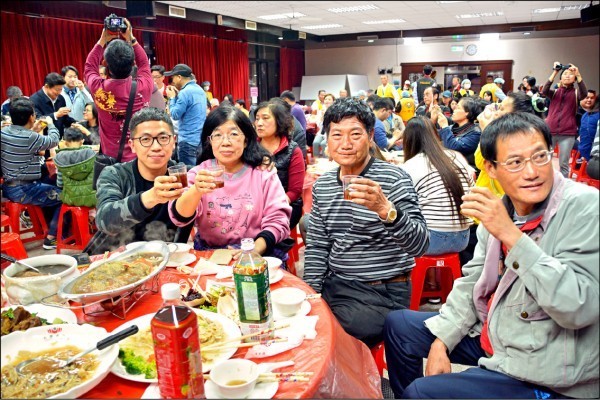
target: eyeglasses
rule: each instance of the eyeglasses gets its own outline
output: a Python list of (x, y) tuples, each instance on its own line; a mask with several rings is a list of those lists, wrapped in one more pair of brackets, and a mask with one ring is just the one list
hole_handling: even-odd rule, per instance
[(494, 163), (502, 165), (507, 171), (512, 172), (516, 172), (520, 171), (524, 169), (527, 161), (531, 161), (534, 165), (538, 166), (542, 166), (548, 164), (552, 158), (552, 152), (547, 150), (543, 150), (533, 154), (530, 158), (519, 157), (509, 158), (506, 162), (502, 162), (494, 161)]
[(244, 136), (243, 134), (236, 132), (232, 132), (227, 135), (219, 133), (214, 133), (209, 136), (209, 141), (210, 139), (211, 143), (217, 144), (222, 143), (226, 136), (230, 142), (238, 142), (242, 140), (243, 140)]
[(155, 137), (149, 136), (143, 136), (138, 138), (134, 138), (131, 140), (138, 140), (140, 144), (144, 147), (151, 147), (154, 143), (154, 141), (158, 142), (159, 145), (163, 146), (167, 145), (171, 142), (171, 138), (175, 135), (164, 134), (162, 134)]

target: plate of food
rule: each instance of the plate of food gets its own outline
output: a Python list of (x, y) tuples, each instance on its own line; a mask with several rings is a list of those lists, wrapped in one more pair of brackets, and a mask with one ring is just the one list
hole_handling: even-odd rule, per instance
[[(152, 335), (150, 331), (150, 322), (155, 314), (151, 313), (137, 318), (122, 325), (113, 331), (113, 334), (135, 324), (140, 328), (138, 333), (125, 339), (119, 343), (119, 355), (111, 370), (117, 376), (133, 381), (149, 383), (157, 382)], [(199, 309), (194, 309), (198, 317), (201, 347), (227, 341), (241, 336), (240, 329), (234, 321), (220, 314)], [(215, 363), (231, 358), (237, 350), (237, 346), (213, 352), (202, 352), (202, 365), (204, 373), (208, 372)]]
[(1, 360), (2, 375), (1, 390), (3, 398), (60, 398), (71, 399), (79, 397), (100, 383), (108, 374), (118, 354), (118, 345), (113, 345), (101, 351), (95, 351), (73, 362), (69, 366), (44, 373), (35, 373), (24, 370), (23, 374), (16, 374), (15, 366), (22, 361), (37, 357), (52, 357), (60, 359), (66, 359), (95, 345), (107, 336), (106, 329), (88, 325), (67, 324), (59, 325), (34, 327), (26, 331), (18, 331), (0, 338), (2, 351)]
[(1, 337), (17, 331), (24, 331), (34, 327), (69, 323), (76, 324), (77, 320), (76, 316), (71, 310), (63, 308), (53, 307), (41, 304), (33, 304), (25, 306), (12, 306), (1, 309), (1, 318), (2, 322), (1, 329)]

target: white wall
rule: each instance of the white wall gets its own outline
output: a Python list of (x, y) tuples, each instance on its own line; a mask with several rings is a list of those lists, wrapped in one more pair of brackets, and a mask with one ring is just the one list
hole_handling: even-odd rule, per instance
[[(532, 75), (536, 77), (539, 85), (548, 79), (554, 61), (573, 64), (578, 67), (588, 88), (599, 90), (599, 35), (577, 37), (526, 39), (502, 39), (490, 45), (481, 42), (426, 43), (416, 46), (394, 45), (317, 49), (305, 50), (305, 75), (359, 74), (368, 75), (370, 88), (375, 89), (380, 83), (377, 67), (382, 66), (390, 67), (401, 63), (422, 62), (471, 61), (475, 64), (479, 61), (498, 60), (514, 60), (512, 75), (516, 88), (524, 75)], [(450, 46), (460, 44), (466, 46), (471, 43), (478, 45), (478, 53), (474, 56), (469, 56), (464, 53), (450, 52)], [(438, 71), (438, 83), (443, 75)], [(505, 88), (505, 90), (514, 90), (514, 88)]]

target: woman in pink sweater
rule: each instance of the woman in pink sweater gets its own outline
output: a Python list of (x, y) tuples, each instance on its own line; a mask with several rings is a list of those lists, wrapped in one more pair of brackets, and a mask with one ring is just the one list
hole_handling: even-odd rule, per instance
[[(178, 226), (184, 226), (195, 220), (197, 232), (194, 242), (195, 249), (200, 250), (214, 248), (238, 247), (242, 238), (254, 238), (257, 253), (268, 255), (273, 254), (276, 244), (289, 237), (289, 219), (292, 211), (287, 201), (286, 194), (275, 171), (265, 171), (259, 168), (266, 156), (270, 160), (270, 154), (258, 144), (256, 133), (249, 119), (238, 109), (226, 106), (217, 108), (208, 115), (203, 128), (201, 140), (203, 147), (199, 165), (191, 169), (188, 173), (189, 189), (169, 206), (170, 219)], [(224, 187), (216, 189), (214, 172), (210, 172), (210, 166), (223, 166)]]

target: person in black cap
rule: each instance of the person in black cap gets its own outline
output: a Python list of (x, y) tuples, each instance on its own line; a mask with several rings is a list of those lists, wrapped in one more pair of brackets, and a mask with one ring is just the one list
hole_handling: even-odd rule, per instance
[(178, 145), (177, 152), (179, 161), (185, 164), (190, 168), (196, 165), (197, 156), (200, 150), (200, 139), (203, 126), (206, 119), (206, 94), (193, 78), (193, 74), (191, 68), (185, 64), (177, 64), (172, 70), (164, 73), (165, 76), (172, 77), (172, 85), (169, 85), (166, 90), (170, 115), (173, 120), (179, 121), (178, 134)]

